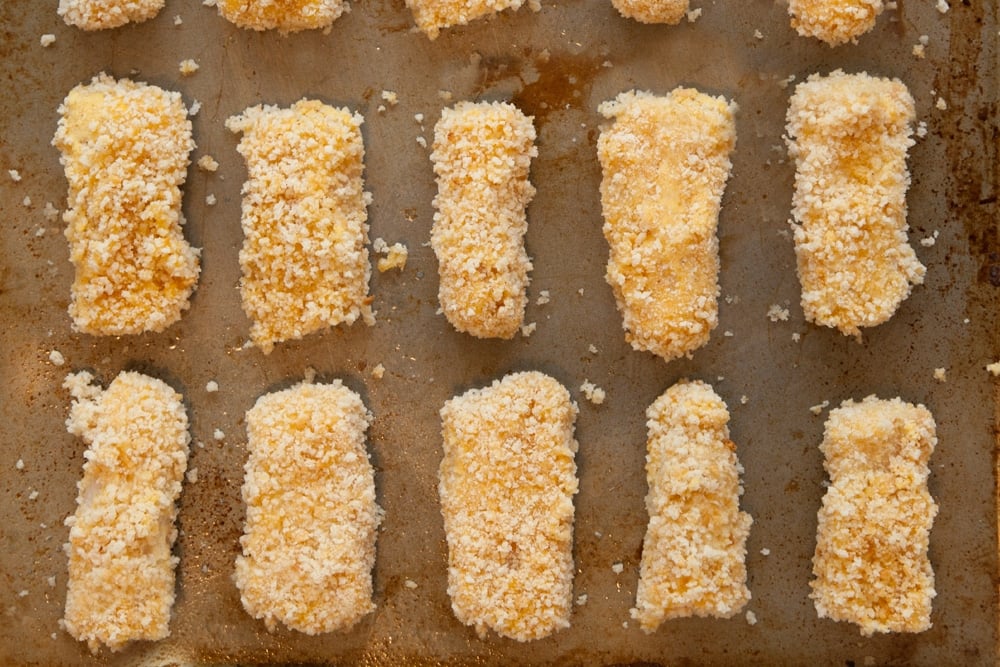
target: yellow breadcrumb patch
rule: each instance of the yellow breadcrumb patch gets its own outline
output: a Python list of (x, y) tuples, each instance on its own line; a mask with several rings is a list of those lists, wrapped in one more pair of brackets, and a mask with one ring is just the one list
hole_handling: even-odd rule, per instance
[(189, 298), (199, 275), (198, 250), (192, 249), (182, 235), (181, 186), (184, 182), (193, 142), (192, 127), (179, 94), (125, 79), (117, 81), (102, 73), (87, 84), (74, 87), (58, 110), (61, 116), (52, 144), (59, 149), (68, 184), (68, 209), (64, 215), (71, 261), (76, 269), (69, 309), (75, 330), (94, 335), (120, 335), (162, 330), (177, 321), (189, 306)]
[(859, 403), (848, 400), (830, 412), (821, 446), (830, 483), (818, 515), (817, 543), (813, 563), (812, 598), (819, 616), (857, 624), (865, 637), (877, 632), (920, 632), (930, 628), (931, 602), (935, 596), (933, 571), (928, 556), (929, 535), (938, 507), (927, 490), (928, 461), (937, 442), (933, 417), (924, 406), (870, 396)]
[(831, 46), (835, 46), (849, 42), (856, 43), (857, 37), (869, 31), (874, 27), (877, 17), (883, 12), (884, 6), (882, 0), (789, 0), (788, 11), (791, 17), (791, 25), (799, 35), (806, 37), (816, 37)]
[(130, 22), (138, 23), (153, 18), (164, 6), (166, 0), (60, 0), (57, 11), (66, 24), (88, 31), (115, 28)]
[(330, 384), (301, 383), (292, 388), (262, 396), (246, 414), (249, 456), (242, 493), (247, 509), (241, 556), (237, 557), (234, 578), (245, 610), (273, 631), (279, 623), (310, 635), (349, 628), (374, 609), (371, 571), (375, 560), (376, 530), (383, 516), (375, 497), (374, 474), (365, 446), (365, 432), (372, 420), (360, 397), (337, 380)]
[(381, 238), (376, 238), (373, 243), (373, 250), (377, 253), (384, 256), (378, 259), (377, 266), (379, 272), (383, 273), (390, 270), (395, 269), (402, 271), (405, 267), (408, 257), (408, 248), (403, 244), (398, 242), (390, 246)]
[(743, 491), (739, 476), (743, 472), (728, 432), (729, 411), (722, 400), (706, 382), (682, 380), (667, 390), (646, 410), (648, 435), (646, 466), (648, 489), (646, 504), (650, 519), (644, 541), (635, 609), (630, 612), (645, 632), (654, 632), (664, 619), (693, 616), (733, 617), (745, 606), (751, 596), (746, 584), (746, 541), (752, 521), (751, 515), (739, 510), (739, 497)]
[(435, 128), (434, 146), (431, 156), (439, 190), (433, 202), (436, 209), (431, 234), (431, 244), (439, 263), (439, 301), (446, 318), (457, 330), (482, 338), (512, 338), (522, 324), (527, 300), (526, 291), (532, 266), (524, 247), (524, 236), (527, 230), (526, 207), (536, 192), (528, 178), (531, 159), (537, 155), (533, 120), (511, 104), (461, 102), (454, 107), (445, 109)]
[(735, 104), (683, 87), (661, 97), (645, 92), (629, 91), (601, 105), (598, 112), (615, 122), (602, 130), (598, 143), (598, 155), (602, 167), (601, 200), (605, 222), (603, 230), (610, 247), (606, 278), (616, 297), (627, 339), (634, 349), (653, 352), (668, 361), (687, 354), (704, 345), (718, 322), (718, 239), (716, 233), (722, 194), (731, 169), (729, 156), (735, 145)]
[(910, 179), (906, 164), (907, 149), (914, 143), (911, 134), (915, 105), (905, 85), (897, 80), (872, 77), (865, 73), (849, 75), (838, 70), (825, 77), (814, 75), (796, 87), (787, 115), (788, 149), (796, 163), (795, 190), (793, 197), (794, 235), (798, 274), (802, 285), (801, 303), (807, 320), (838, 329), (846, 335), (860, 335), (860, 327), (872, 327), (888, 320), (911, 291), (911, 284), (922, 284), (925, 271), (908, 242), (905, 197)]
[(327, 28), (344, 13), (350, 11), (350, 7), (345, 0), (217, 0), (218, 12), (225, 18), (239, 27), (259, 31), (277, 29), (283, 34), (310, 29), (320, 29)]
[(412, 11), (417, 28), (426, 34), (430, 40), (436, 40), (441, 29), (459, 25), (465, 25), (476, 19), (508, 9), (517, 10), (524, 4), (524, 0), (406, 0), (406, 5)]
[(200, 69), (200, 65), (193, 59), (185, 59), (179, 63), (179, 73), (183, 76), (189, 76), (194, 74)]
[(364, 118), (345, 109), (337, 109), (317, 101), (301, 100), (288, 109), (259, 105), (227, 120), (227, 129), (244, 134), (237, 148), (246, 161), (249, 177), (243, 188), (242, 219), (244, 241), (240, 254), (242, 277), (240, 287), (244, 310), (252, 322), (250, 337), (266, 355), (277, 342), (296, 339), (330, 326), (353, 323), (360, 317), (368, 324), (375, 323), (368, 294), (371, 269), (369, 261), (367, 211), (370, 195), (365, 192), (362, 176), (364, 150), (360, 128)]
[(612, 0), (613, 5), (623, 17), (633, 19), (645, 24), (663, 24), (676, 25), (686, 16), (689, 6), (689, 0)]
[(569, 625), (572, 602), (573, 557), (572, 538), (574, 512), (573, 497), (579, 488), (574, 457), (578, 447), (573, 435), (577, 409), (563, 385), (538, 371), (510, 374), (485, 389), (472, 390), (447, 402), (442, 410), (444, 455), (439, 472), (439, 491), (449, 551), (448, 591), (456, 617), (484, 637), (487, 629), (519, 641), (539, 639)]
[(93, 376), (85, 371), (67, 376), (64, 385), (74, 398), (67, 423), (69, 432), (82, 438), (88, 444), (75, 513), (64, 522), (70, 527), (67, 549), (69, 564), (64, 624), (69, 634), (95, 651), (103, 644), (115, 652), (131, 640), (156, 640), (168, 637), (170, 615), (175, 596), (175, 568), (179, 559), (170, 552), (176, 537), (176, 504), (187, 463), (189, 441), (188, 422), (181, 396), (162, 381), (134, 372), (123, 372), (104, 390), (92, 384)]

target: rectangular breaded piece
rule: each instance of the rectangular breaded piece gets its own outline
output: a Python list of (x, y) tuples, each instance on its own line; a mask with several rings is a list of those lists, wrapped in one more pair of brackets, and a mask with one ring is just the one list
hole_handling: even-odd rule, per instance
[(911, 126), (914, 119), (914, 102), (905, 85), (898, 80), (872, 77), (865, 73), (849, 75), (838, 70), (825, 77), (814, 74), (795, 88), (787, 115), (788, 149), (796, 164), (793, 216), (798, 224), (793, 226), (798, 275), (802, 286), (801, 302), (806, 319), (820, 325), (837, 328), (846, 335), (860, 336), (860, 327), (874, 326), (888, 320), (911, 291), (911, 285), (922, 283), (925, 271), (908, 242), (905, 198), (910, 179), (906, 164), (907, 149), (912, 145)]
[(924, 406), (906, 403), (897, 398), (882, 401), (871, 395), (859, 403), (848, 400), (830, 412), (821, 449), (825, 457), (824, 466), (831, 479), (818, 514), (817, 542), (813, 562), (812, 597), (819, 617), (856, 623), (865, 637), (877, 632), (921, 632), (931, 627), (931, 600), (935, 597), (934, 574), (928, 557), (929, 535), (938, 507), (927, 490), (928, 462), (937, 441), (933, 417)]
[(243, 188), (242, 223), (244, 242), (239, 255), (242, 272), (240, 287), (243, 309), (252, 322), (250, 337), (266, 355), (277, 342), (299, 339), (318, 330), (363, 318), (370, 326), (374, 321), (369, 294), (370, 266), (368, 251), (367, 207), (371, 199), (362, 179), (364, 150), (360, 128), (362, 116), (312, 100), (302, 100), (287, 108), (256, 106), (228, 119), (226, 125), (231, 131), (244, 133), (237, 149), (247, 162), (248, 178)]
[(159, 332), (180, 319), (200, 274), (199, 251), (192, 248), (183, 237), (182, 188), (193, 148), (192, 127), (179, 93), (124, 79), (117, 81), (102, 73), (87, 84), (76, 85), (59, 108), (60, 118), (52, 144), (59, 149), (69, 187), (67, 210), (63, 216), (75, 273), (69, 309), (75, 330), (92, 335), (115, 335)]
[(688, 0), (612, 0), (613, 5), (623, 17), (633, 19), (645, 24), (661, 24), (676, 25), (684, 18), (689, 6)]
[(218, 11), (225, 18), (239, 27), (259, 31), (278, 29), (282, 34), (310, 29), (321, 29), (329, 26), (344, 13), (351, 9), (345, 0), (217, 0)]
[(836, 46), (849, 42), (856, 43), (858, 37), (868, 32), (874, 27), (877, 17), (883, 12), (884, 6), (882, 0), (789, 0), (788, 11), (791, 18), (791, 25), (800, 36), (817, 38), (831, 46)]
[(57, 12), (67, 24), (88, 31), (115, 28), (130, 22), (137, 23), (153, 18), (164, 6), (166, 0), (59, 0)]
[(439, 190), (433, 202), (436, 209), (431, 234), (431, 244), (439, 263), (439, 300), (442, 311), (456, 330), (482, 338), (512, 338), (523, 322), (531, 263), (523, 246), (527, 227), (526, 208), (536, 191), (528, 179), (531, 159), (537, 155), (533, 120), (511, 104), (461, 102), (454, 107), (444, 109), (436, 127), (431, 158)]
[(85, 641), (95, 653), (102, 643), (115, 652), (132, 640), (156, 640), (168, 637), (171, 610), (175, 597), (175, 568), (179, 559), (170, 552), (176, 537), (176, 502), (181, 491), (190, 440), (187, 417), (180, 395), (162, 381), (134, 372), (121, 372), (104, 391), (94, 384), (90, 372), (68, 375), (64, 384), (74, 398), (67, 424), (69, 432), (80, 437), (88, 444), (82, 478), (78, 485), (77, 510), (64, 522), (69, 526), (67, 594), (63, 626), (76, 640)]
[(653, 352), (667, 361), (683, 356), (704, 345), (718, 322), (719, 264), (717, 230), (722, 194), (731, 169), (730, 155), (736, 140), (733, 103), (686, 88), (677, 88), (665, 97), (631, 90), (599, 106), (599, 113), (615, 122), (602, 130), (598, 143), (598, 156), (602, 167), (601, 200), (605, 223), (602, 229), (611, 249), (605, 277), (615, 294), (626, 337), (634, 349)]
[(373, 471), (365, 445), (365, 432), (372, 418), (359, 396), (337, 380), (329, 384), (301, 383), (291, 388), (262, 396), (246, 414), (249, 456), (242, 493), (247, 510), (244, 534), (241, 538), (242, 554), (237, 557), (234, 577), (246, 611), (273, 631), (278, 623), (311, 635), (349, 628), (374, 609), (372, 575), (375, 558), (376, 529), (383, 515), (376, 501)]
[(561, 383), (537, 371), (511, 374), (485, 388), (472, 390), (447, 402), (441, 411), (444, 455), (439, 472), (439, 490), (449, 553), (448, 591), (456, 617), (483, 637), (488, 629), (518, 641), (536, 640), (570, 625), (573, 573), (572, 537), (574, 513), (573, 497), (578, 489), (575, 460), (577, 445), (573, 435), (577, 407)]
[(430, 40), (436, 40), (441, 29), (459, 25), (465, 25), (476, 19), (508, 9), (517, 10), (524, 4), (524, 0), (406, 0), (406, 4), (412, 11), (417, 28), (426, 34)]
[(648, 432), (646, 466), (648, 489), (646, 500), (649, 522), (643, 545), (636, 605), (631, 614), (645, 632), (654, 632), (665, 619), (694, 616), (732, 617), (750, 600), (745, 563), (746, 541), (753, 518), (739, 509), (742, 467), (736, 456), (735, 445), (729, 438), (727, 405), (706, 382), (681, 380), (662, 394), (646, 411)]

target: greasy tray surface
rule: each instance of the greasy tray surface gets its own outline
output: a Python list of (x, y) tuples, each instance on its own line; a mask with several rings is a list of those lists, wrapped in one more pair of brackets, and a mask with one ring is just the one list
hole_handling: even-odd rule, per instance
[[(69, 398), (59, 386), (66, 371), (91, 368), (105, 384), (124, 368), (161, 377), (184, 394), (191, 418), (198, 482), (185, 486), (180, 509), (178, 592), (170, 639), (99, 658), (109, 664), (183, 662), (400, 661), (503, 663), (802, 663), (991, 664), (995, 661), (997, 568), (993, 462), (994, 389), (983, 366), (998, 355), (996, 183), (996, 20), (993, 3), (957, 3), (943, 16), (928, 2), (899, 2), (858, 45), (833, 48), (793, 35), (782, 3), (693, 2), (705, 12), (693, 25), (644, 26), (619, 18), (608, 1), (545, 2), (539, 14), (524, 9), (443, 33), (436, 43), (410, 31), (412, 19), (400, 0), (363, 0), (328, 34), (258, 34), (237, 29), (197, 2), (170, 0), (155, 21), (90, 35), (61, 24), (52, 1), (8, 0), (1, 3), (0, 175), (2, 446), (0, 550), (0, 663), (84, 664), (91, 656), (57, 626), (65, 596), (64, 516), (72, 512), (84, 445), (64, 430)], [(447, 398), (513, 370), (540, 369), (562, 381), (580, 402), (575, 596), (587, 594), (569, 629), (530, 645), (476, 635), (453, 618), (446, 592), (446, 550), (435, 490), (440, 445), (438, 410)], [(203, 274), (189, 313), (166, 333), (114, 340), (75, 335), (65, 314), (72, 274), (61, 222), (47, 222), (41, 211), (46, 200), (63, 209), (66, 187), (51, 140), (60, 102), (71, 87), (103, 70), (177, 90), (203, 107), (193, 121), (199, 156), (211, 153), (222, 165), (215, 175), (191, 167), (184, 201), (187, 238), (203, 250)], [(309, 638), (284, 630), (271, 634), (243, 612), (231, 578), (243, 517), (239, 488), (246, 454), (243, 415), (259, 395), (300, 379), (307, 365), (360, 391), (376, 418), (369, 437), (385, 519), (374, 573), (377, 610), (350, 633)], [(241, 348), (249, 328), (238, 301), (239, 190), (246, 173), (224, 119), (259, 101), (287, 105), (306, 95), (362, 112), (372, 236), (409, 245), (407, 269), (372, 277), (378, 325), (333, 330), (278, 347), (270, 357)], [(722, 271), (719, 327), (692, 359), (668, 363), (628, 348), (603, 273), (608, 250), (600, 231), (597, 104), (633, 86), (664, 93), (680, 83), (737, 99), (738, 141), (720, 223)], [(780, 146), (789, 88), (779, 82), (837, 68), (902, 77), (930, 131), (910, 152), (909, 235), (929, 274), (890, 322), (866, 333), (863, 344), (803, 323), (788, 225), (793, 170)], [(940, 427), (930, 486), (941, 507), (930, 541), (938, 593), (930, 632), (862, 639), (853, 626), (817, 619), (807, 595), (823, 476), (819, 448), (823, 419), (808, 408), (875, 393), (927, 404)], [(644, 408), (680, 376), (710, 380), (731, 407), (731, 431), (745, 470), (743, 507), (755, 517), (747, 547), (753, 626), (743, 618), (675, 620), (646, 636), (630, 621), (644, 526)], [(512, 99), (534, 117), (539, 135), (527, 245), (535, 264), (526, 321), (539, 323), (535, 334), (506, 342), (482, 341), (455, 333), (436, 311), (436, 263), (428, 246), (434, 187), (428, 152), (415, 142), (418, 134), (430, 139), (442, 105), (438, 90), (451, 90), (456, 99)], [(577, 390), (585, 378), (607, 390), (607, 402), (594, 407)], [(773, 323), (764, 315), (772, 303), (790, 308), (789, 321)], [(180, 77), (177, 64), (190, 57), (202, 65), (194, 77)], [(383, 89), (398, 92), (400, 104), (378, 114)], [(929, 35), (926, 60), (911, 55), (920, 35)], [(47, 360), (54, 348), (68, 360), (60, 369)], [(935, 367), (948, 368), (946, 384), (931, 378)], [(38, 44), (44, 32), (58, 37), (47, 50)], [(552, 293), (549, 305), (535, 305), (540, 289)], [(379, 362), (388, 370), (380, 381), (370, 374)], [(203, 388), (213, 378), (222, 389), (211, 395)], [(6, 177), (10, 168), (21, 170), (20, 184)], [(940, 231), (932, 248), (917, 243)]]

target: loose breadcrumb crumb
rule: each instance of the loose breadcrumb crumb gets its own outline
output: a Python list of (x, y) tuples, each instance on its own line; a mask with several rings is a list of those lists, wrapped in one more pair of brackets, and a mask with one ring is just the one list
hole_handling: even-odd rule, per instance
[(741, 405), (745, 405), (749, 403), (749, 398), (745, 395), (741, 395), (740, 399), (739, 400)]
[(390, 246), (386, 245), (381, 249), (375, 250), (385, 256), (378, 259), (377, 266), (378, 270), (383, 273), (393, 269), (397, 269), (401, 271), (405, 268), (408, 257), (408, 248), (403, 244), (398, 242)]
[(993, 363), (989, 364), (985, 367), (988, 372), (995, 376), (1000, 376), (1000, 361), (998, 361)]
[(198, 468), (190, 468), (185, 475), (185, 479), (187, 483), (192, 484), (197, 483), (198, 479)]
[[(427, 35), (430, 40), (436, 40), (441, 29), (459, 25), (465, 25), (476, 19), (508, 9), (516, 11), (523, 5), (525, 0), (406, 0), (406, 4), (413, 14), (417, 28)], [(537, 0), (529, 0), (529, 6), (537, 2)]]
[(217, 197), (213, 193), (209, 193), (205, 198), (205, 204), (209, 206), (215, 206), (217, 203)]
[(60, 351), (56, 350), (51, 350), (48, 356), (49, 360), (52, 364), (56, 366), (60, 366), (64, 365), (65, 361), (64, 355)]
[(586, 604), (588, 600), (588, 595), (586, 594), (581, 594), (576, 598), (576, 602), (577, 606), (582, 606)]
[(219, 385), (215, 380), (211, 380), (206, 383), (205, 391), (209, 393), (214, 393), (219, 391)]
[(591, 354), (595, 355), (599, 353), (598, 349), (595, 345), (591, 344), (589, 345), (588, 346), (588, 352)]
[(947, 369), (942, 367), (940, 368), (935, 368), (933, 372), (933, 376), (936, 381), (943, 383), (947, 381), (946, 372), (947, 374)]
[(764, 39), (764, 35), (763, 34), (759, 29), (756, 29), (753, 35), (755, 39), (760, 40)]
[(611, 565), (611, 569), (613, 573), (617, 574), (621, 574), (624, 570), (624, 566), (622, 562), (617, 562)]
[(30, 208), (32, 205), (32, 201), (30, 197), (31, 196), (25, 196), (22, 201), (22, 205), (25, 207)]
[(8, 170), (8, 174), (12, 181), (16, 183), (21, 181), (22, 177), (19, 171), (15, 169)]
[(580, 388), (587, 400), (596, 405), (603, 404), (606, 398), (606, 394), (604, 390), (588, 380), (585, 379)]
[(791, 17), (791, 25), (801, 36), (818, 38), (832, 47), (849, 42), (856, 43), (858, 37), (868, 32), (874, 27), (877, 18), (884, 10), (883, 0), (789, 0), (788, 12)]
[(948, 12), (950, 8), (950, 6), (947, 0), (937, 0), (936, 8), (939, 13), (944, 14)]
[(747, 624), (752, 626), (757, 624), (758, 620), (755, 613), (752, 611), (748, 610), (745, 615), (746, 620)]
[(537, 322), (530, 322), (532, 323), (525, 324), (520, 327), (520, 331), (522, 336), (526, 338), (531, 336), (537, 328)]
[(225, 439), (225, 432), (220, 429), (216, 428), (213, 432), (213, 439), (217, 441), (221, 441)]
[(380, 95), (381, 99), (388, 103), (391, 106), (396, 106), (399, 100), (398, 95), (395, 91), (387, 90), (382, 90)]
[(938, 97), (935, 103), (935, 107), (939, 110), (947, 110), (948, 106), (946, 101), (942, 97)]
[(612, 4), (623, 17), (633, 19), (645, 24), (661, 24), (676, 25), (684, 18), (689, 6), (689, 0), (612, 0)]
[(197, 115), (201, 109), (202, 106), (200, 100), (194, 100), (190, 106), (188, 113), (189, 117), (193, 117)]
[(153, 18), (165, 4), (165, 0), (60, 0), (57, 11), (58, 15), (62, 17), (66, 24), (88, 31), (115, 28), (130, 22), (138, 23)]
[(372, 369), (371, 374), (374, 378), (379, 380), (383, 378), (386, 370), (383, 364), (379, 363)]
[(551, 300), (550, 293), (548, 290), (541, 290), (536, 300), (536, 305), (540, 305), (539, 306), (548, 304)]
[(58, 219), (60, 211), (50, 202), (47, 201), (44, 206), (43, 211), (43, 215), (48, 222), (54, 222)]
[(183, 24), (183, 20), (181, 16), (176, 14), (173, 18), (173, 22), (174, 26), (179, 26)]
[(350, 7), (345, 0), (262, 0), (215, 0), (212, 4), (217, 4), (219, 13), (225, 18), (241, 28), (259, 31), (276, 29), (282, 34), (290, 33), (311, 29), (321, 29), (325, 31), (332, 26), (333, 22), (343, 14), (350, 11)]
[(912, 47), (912, 53), (916, 58), (920, 59), (924, 59), (926, 55), (925, 50), (925, 45), (921, 44), (917, 44)]
[(412, 580), (407, 578), (404, 582), (404, 586), (407, 588), (412, 590), (418, 588), (418, 584)]
[(49, 33), (41, 35), (40, 40), (40, 44), (43, 48), (47, 48), (56, 42), (56, 35)]
[(426, 138), (422, 136), (417, 136), (416, 139), (416, 143), (420, 146), (426, 149), (428, 145), (427, 142)]
[(198, 167), (203, 171), (210, 172), (216, 172), (220, 166), (213, 156), (206, 154), (199, 159), (197, 163)]
[(811, 413), (818, 416), (828, 407), (830, 403), (829, 400), (825, 400), (821, 403), (816, 405), (811, 406), (809, 409)]
[(703, 10), (702, 8), (696, 8), (696, 9), (685, 12), (685, 16), (688, 23), (694, 23), (702, 16)]
[(23, 471), (25, 468), (25, 464), (23, 460), (19, 458), (16, 462), (15, 464), (15, 468), (20, 471)]
[(190, 76), (197, 72), (200, 68), (200, 66), (194, 59), (185, 59), (180, 62), (179, 67), (179, 73), (183, 76)]
[(772, 304), (769, 308), (766, 314), (768, 318), (771, 322), (786, 321), (789, 319), (789, 310), (777, 304)]
[(766, 548), (762, 548), (760, 551), (761, 555), (766, 556), (764, 557), (769, 556), (771, 552), (770, 549)]

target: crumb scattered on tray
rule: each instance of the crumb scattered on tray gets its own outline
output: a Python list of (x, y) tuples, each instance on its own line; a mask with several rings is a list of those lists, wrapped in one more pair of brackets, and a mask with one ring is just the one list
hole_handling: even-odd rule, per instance
[(550, 303), (550, 292), (547, 290), (541, 290), (536, 300), (536, 305), (544, 305)]
[(620, 562), (615, 562), (611, 567), (612, 572), (616, 574), (621, 574), (624, 570), (624, 565)]
[(746, 621), (748, 624), (752, 626), (757, 624), (757, 618), (753, 611), (748, 610), (745, 615)]
[(185, 59), (179, 63), (179, 71), (182, 76), (190, 76), (197, 72), (200, 67), (196, 61), (192, 59)]
[(789, 310), (777, 304), (772, 304), (769, 308), (766, 314), (769, 319), (773, 322), (786, 321), (789, 319)]
[(935, 380), (942, 383), (947, 381), (946, 373), (947, 369), (943, 367), (935, 368), (933, 372), (933, 376)]
[(56, 366), (60, 366), (64, 365), (65, 361), (64, 355), (60, 351), (56, 350), (52, 350), (48, 356), (49, 360), (52, 364)]
[(521, 335), (526, 338), (531, 336), (535, 331), (537, 327), (537, 322), (530, 322), (532, 323), (525, 324), (520, 327)]
[(815, 415), (820, 415), (824, 409), (829, 406), (829, 400), (825, 400), (821, 403), (813, 406), (809, 408), (810, 412)]
[(207, 382), (205, 387), (205, 391), (209, 393), (214, 393), (219, 391), (219, 385), (215, 380), (211, 380)]
[(382, 379), (384, 376), (386, 370), (383, 364), (379, 363), (372, 369), (371, 374), (375, 379)]
[(225, 434), (223, 430), (216, 428), (213, 433), (213, 438), (217, 441), (221, 441), (225, 439)]
[(219, 167), (219, 163), (215, 160), (213, 156), (206, 154), (198, 160), (197, 164), (200, 169), (207, 172), (216, 172)]
[(50, 33), (41, 35), (40, 40), (40, 45), (43, 47), (48, 47), (55, 43), (57, 37), (53, 34)]
[(18, 170), (14, 169), (8, 170), (8, 174), (12, 181), (16, 182), (20, 182), (22, 179), (22, 177)]
[(986, 370), (995, 376), (1000, 376), (1000, 361), (999, 361), (986, 365)]
[(580, 388), (587, 400), (596, 405), (600, 405), (605, 401), (606, 393), (604, 390), (588, 380), (585, 379)]

